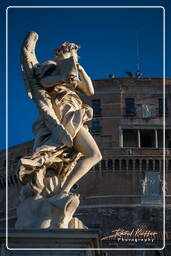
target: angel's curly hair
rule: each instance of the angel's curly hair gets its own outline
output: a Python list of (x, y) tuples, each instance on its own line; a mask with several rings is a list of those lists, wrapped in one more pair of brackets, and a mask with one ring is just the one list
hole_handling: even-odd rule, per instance
[(72, 43), (65, 41), (67, 42), (62, 43), (59, 47), (55, 49), (55, 56), (58, 56), (59, 51), (63, 50), (61, 51), (65, 52), (69, 52), (74, 49), (76, 52), (80, 47), (81, 46), (73, 43)]

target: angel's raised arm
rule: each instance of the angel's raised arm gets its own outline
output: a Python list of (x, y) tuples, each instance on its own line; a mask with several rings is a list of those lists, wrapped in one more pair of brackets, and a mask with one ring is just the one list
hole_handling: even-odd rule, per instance
[(86, 72), (82, 66), (78, 64), (78, 72), (79, 70), (81, 80), (79, 81), (78, 82), (77, 87), (81, 92), (87, 96), (95, 95), (94, 94), (94, 89), (91, 79)]

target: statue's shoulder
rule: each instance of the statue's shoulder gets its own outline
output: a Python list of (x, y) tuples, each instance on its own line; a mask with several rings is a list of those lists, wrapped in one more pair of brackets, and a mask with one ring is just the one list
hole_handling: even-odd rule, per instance
[(57, 67), (57, 63), (56, 62), (52, 60), (49, 60), (42, 63), (39, 63), (35, 65), (35, 69), (42, 68), (40, 69), (44, 69), (48, 67), (54, 66), (56, 68)]

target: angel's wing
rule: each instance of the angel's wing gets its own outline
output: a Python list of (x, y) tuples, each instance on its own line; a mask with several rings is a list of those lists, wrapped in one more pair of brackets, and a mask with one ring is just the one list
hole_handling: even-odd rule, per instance
[[(53, 135), (54, 140), (56, 140), (56, 145), (59, 145), (59, 138), (61, 139), (62, 143), (69, 146), (70, 147), (72, 146), (73, 142), (71, 135), (65, 129), (58, 119), (52, 105), (51, 98), (47, 97), (47, 93), (45, 89), (40, 86), (35, 76), (35, 71), (34, 67), (38, 65), (38, 63), (37, 59), (35, 55), (35, 48), (38, 37), (38, 34), (35, 32), (29, 32), (22, 46), (21, 53), (21, 68), (22, 70), (28, 96), (32, 99), (32, 93), (33, 95), (33, 99), (35, 102), (41, 114), (46, 125)], [(54, 145), (54, 141), (52, 141), (52, 145)], [(41, 133), (41, 130), (38, 131)]]
[(28, 94), (28, 95), (32, 100), (32, 91), (31, 89), (34, 82), (34, 77), (33, 68), (38, 62), (35, 53), (35, 49), (36, 43), (38, 39), (38, 34), (35, 32), (29, 32), (26, 37), (23, 43), (21, 50), (21, 71), (22, 69), (23, 77), (25, 82), (26, 90)]

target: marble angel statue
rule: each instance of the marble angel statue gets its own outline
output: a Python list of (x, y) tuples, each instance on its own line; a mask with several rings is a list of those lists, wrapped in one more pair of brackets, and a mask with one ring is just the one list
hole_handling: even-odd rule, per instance
[[(74, 184), (80, 180), (91, 168), (101, 160), (101, 154), (95, 141), (89, 132), (86, 123), (93, 118), (93, 112), (91, 107), (83, 103), (78, 93), (90, 96), (94, 94), (94, 90), (91, 79), (87, 74), (83, 67), (79, 64), (77, 52), (80, 46), (66, 41), (55, 50), (54, 60), (47, 61), (41, 64), (37, 60), (35, 53), (35, 47), (38, 37), (37, 32), (30, 32), (26, 37), (22, 47), (21, 58), (22, 70), (28, 96), (36, 103), (39, 111), (39, 118), (33, 125), (33, 131), (36, 136), (32, 155), (21, 158), (18, 172), (20, 181), (23, 185), (22, 196), (25, 200), (32, 197), (41, 198), (48, 198), (48, 200), (55, 202), (57, 208), (61, 208), (62, 203), (65, 206), (74, 201), (73, 205), (77, 208), (80, 200), (73, 195), (70, 191)], [(18, 221), (17, 226), (22, 225), (19, 216), (22, 208), (26, 206), (19, 206)], [(41, 224), (40, 227), (50, 227), (50, 224), (47, 225)], [(71, 209), (72, 215), (76, 209)], [(57, 227), (63, 227), (61, 224)]]

